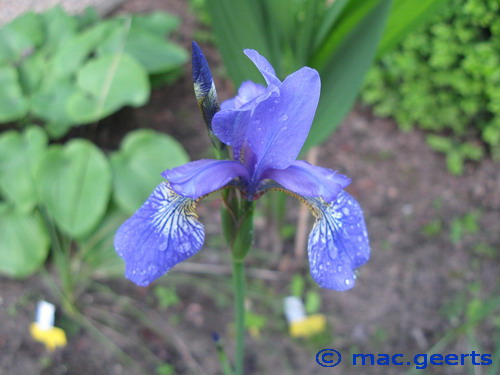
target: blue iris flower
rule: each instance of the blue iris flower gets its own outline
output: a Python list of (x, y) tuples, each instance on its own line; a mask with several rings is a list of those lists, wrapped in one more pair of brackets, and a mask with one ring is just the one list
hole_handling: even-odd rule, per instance
[(249, 201), (259, 198), (266, 190), (279, 190), (299, 199), (310, 208), (316, 219), (308, 240), (308, 255), (312, 277), (321, 287), (346, 291), (355, 285), (355, 269), (368, 262), (370, 251), (368, 236), (361, 208), (354, 198), (343, 190), (350, 182), (349, 178), (332, 170), (316, 166), (296, 159), (306, 139), (315, 114), (320, 94), (320, 78), (317, 71), (308, 67), (302, 68), (280, 81), (270, 63), (254, 49), (244, 51), (265, 78), (266, 86), (247, 81), (242, 84), (236, 97), (222, 103), (219, 110), (212, 78), (206, 61), (198, 46), (193, 43), (193, 75), (196, 95), (213, 141), (231, 147), (233, 160), (199, 160), (162, 172), (166, 181), (159, 184), (141, 208), (119, 228), (115, 238), (116, 252), (125, 260), (127, 278), (144, 287), (166, 273), (174, 266), (197, 253), (204, 243), (204, 229), (195, 211), (197, 202), (206, 195), (225, 187), (238, 188)]

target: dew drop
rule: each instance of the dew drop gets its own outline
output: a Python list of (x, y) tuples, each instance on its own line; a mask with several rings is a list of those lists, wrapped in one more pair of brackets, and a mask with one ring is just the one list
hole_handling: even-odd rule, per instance
[(259, 123), (260, 125), (261, 121), (260, 119), (256, 119), (255, 121), (254, 119), (254, 124), (258, 125)]
[(351, 284), (351, 280), (349, 279), (345, 279), (345, 284), (349, 286)]
[(340, 264), (337, 268), (337, 272), (340, 272), (338, 273), (342, 272), (343, 269), (341, 265)]
[(349, 215), (350, 213), (350, 212), (349, 208), (345, 207), (344, 207), (342, 211), (343, 211), (344, 215)]
[(167, 248), (167, 244), (165, 243), (161, 243), (159, 246), (159, 250), (161, 251), (165, 251)]
[(274, 100), (275, 105), (276, 104), (280, 103), (280, 99), (278, 98)]
[(275, 107), (271, 106), (268, 110), (269, 112), (273, 112), (275, 109)]
[(284, 126), (280, 128), (282, 129), (280, 130), (284, 131), (288, 129), (288, 127), (286, 126)]
[(258, 127), (256, 130), (258, 131), (262, 131), (262, 127)]
[(288, 115), (285, 114), (281, 116), (279, 120), (282, 122), (284, 122), (288, 120)]

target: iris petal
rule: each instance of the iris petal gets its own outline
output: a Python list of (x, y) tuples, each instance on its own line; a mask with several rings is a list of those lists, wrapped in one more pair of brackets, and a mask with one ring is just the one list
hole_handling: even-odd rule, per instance
[[(276, 86), (272, 86), (262, 91), (262, 86), (251, 82), (242, 84), (238, 96), (222, 103), (222, 110), (216, 113), (212, 121), (212, 128), (216, 136), (224, 143), (232, 147), (238, 154), (246, 140), (248, 129), (258, 125), (256, 122), (252, 122), (252, 115), (255, 109), (261, 103), (266, 101), (279, 95), (279, 91)], [(262, 92), (247, 103), (243, 102), (259, 92)]]
[(245, 49), (244, 52), (256, 66), (264, 77), (268, 85), (273, 85), (277, 86), (281, 84), (281, 82), (276, 76), (275, 71), (271, 64), (261, 55), (255, 50), (249, 49)]
[(342, 291), (352, 288), (355, 283), (355, 275), (353, 271), (368, 261), (370, 253), (369, 241), (362, 211), (357, 201), (345, 191), (341, 191), (335, 201), (331, 205), (318, 198), (308, 199), (308, 203), (312, 206), (317, 218), (308, 240), (308, 253), (311, 276), (321, 287)]
[(157, 186), (151, 195), (141, 208), (118, 229), (114, 242), (115, 248), (119, 256), (124, 259), (126, 268), (125, 276), (138, 285), (145, 286), (169, 271), (173, 266), (197, 253), (203, 245), (204, 239), (204, 227), (197, 219), (197, 215), (195, 211), (195, 203), (192, 199), (181, 196), (174, 192), (167, 183), (164, 182)]
[(170, 170), (166, 170), (161, 174), (165, 179), (169, 180), (171, 188), (180, 195), (193, 199), (197, 199), (202, 196), (217, 190), (228, 184), (232, 180), (237, 177), (248, 178), (248, 171), (239, 161), (204, 159), (188, 163)]
[(252, 126), (248, 128), (247, 137), (248, 142), (257, 157), (255, 173), (257, 179), (261, 173), (270, 168), (284, 169), (291, 165), (296, 159), (306, 139), (313, 120), (319, 99), (320, 89), (320, 79), (317, 70), (305, 67), (287, 77), (279, 88), (279, 97), (270, 97), (256, 107), (251, 118)]
[(296, 161), (286, 169), (269, 169), (264, 172), (262, 176), (263, 179), (271, 179), (277, 182), (285, 188), (299, 195), (307, 197), (320, 197), (327, 202), (332, 202), (337, 196), (350, 182), (349, 178), (330, 169), (320, 167), (312, 165), (304, 161)]

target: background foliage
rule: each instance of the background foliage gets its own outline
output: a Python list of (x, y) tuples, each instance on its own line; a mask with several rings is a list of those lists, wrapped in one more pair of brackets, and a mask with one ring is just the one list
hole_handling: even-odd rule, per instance
[(433, 133), (428, 136), (428, 144), (436, 150), (446, 153), (448, 168), (453, 174), (462, 174), (463, 161), (467, 159), (479, 160), (489, 148), (496, 157), (500, 156), (500, 20), (500, 2), (493, 0), (452, 0), (432, 20), (410, 35), (392, 52), (384, 56), (370, 72), (363, 93), (363, 101), (372, 105), (377, 115), (394, 117), (401, 129), (410, 130), (414, 125)]
[(111, 114), (126, 105), (137, 106), (145, 104), (149, 97), (151, 83), (172, 80), (187, 60), (187, 54), (184, 49), (166, 40), (166, 36), (178, 27), (179, 19), (161, 11), (147, 15), (122, 16), (104, 20), (100, 19), (95, 10), (89, 9), (82, 15), (70, 16), (59, 6), (40, 14), (25, 13), (0, 29), (0, 123), (19, 122), (23, 124), (42, 123), (51, 137), (62, 137), (72, 126), (95, 122)]

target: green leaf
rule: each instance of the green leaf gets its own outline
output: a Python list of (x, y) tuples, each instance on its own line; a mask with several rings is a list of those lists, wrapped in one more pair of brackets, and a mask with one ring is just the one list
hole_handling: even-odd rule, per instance
[(43, 120), (47, 123), (47, 131), (51, 137), (56, 138), (64, 135), (75, 121), (70, 116), (67, 106), (68, 98), (72, 96), (77, 90), (73, 83), (68, 79), (58, 79), (46, 84), (38, 91), (34, 94), (31, 100), (31, 110), (37, 117)]
[(92, 52), (101, 44), (103, 40), (111, 31), (117, 22), (109, 21), (96, 24), (83, 32), (73, 35), (62, 43), (61, 47), (56, 50), (53, 57), (50, 62), (50, 79), (56, 78), (60, 79), (73, 75), (89, 57)]
[(440, 152), (446, 153), (450, 151), (454, 148), (454, 143), (452, 139), (446, 137), (434, 135), (427, 135), (426, 140), (427, 144), (433, 149)]
[(364, 18), (352, 27), (335, 50), (328, 58), (319, 72), (322, 78), (322, 89), (320, 101), (314, 122), (305, 145), (305, 149), (318, 144), (328, 137), (337, 127), (351, 108), (363, 81), (364, 76), (370, 67), (374, 57), (377, 44), (381, 36), (390, 7), (391, 0), (381, 0)]
[(89, 141), (76, 139), (63, 146), (52, 146), (41, 162), (37, 175), (39, 193), (48, 212), (62, 231), (77, 238), (85, 236), (97, 225), (104, 215), (109, 199), (111, 184), (111, 171), (107, 160), (102, 152)]
[(133, 15), (132, 20), (131, 31), (142, 31), (151, 33), (158, 36), (164, 37), (174, 30), (177, 29), (180, 24), (179, 18), (170, 14), (165, 12), (158, 11), (149, 14), (139, 15)]
[(0, 66), (0, 123), (14, 121), (23, 118), (26, 114), (28, 110), (28, 103), (25, 97), (23, 96), (19, 81), (18, 73), (13, 67), (7, 66)]
[(207, 0), (207, 9), (212, 20), (212, 25), (217, 42), (217, 46), (222, 56), (229, 75), (237, 87), (245, 80), (251, 80), (255, 82), (263, 82), (262, 77), (242, 51), (246, 48), (251, 48), (255, 49), (272, 61), (279, 60), (272, 58), (269, 38), (272, 36), (266, 34), (263, 24), (263, 18), (258, 7), (258, 2), (251, 0)]
[(35, 272), (44, 262), (48, 254), (49, 248), (49, 238), (41, 219), (38, 214), (34, 215), (25, 214), (11, 210), (4, 204), (0, 204), (0, 273), (16, 278), (23, 278), (28, 276)]
[(80, 124), (96, 121), (107, 116), (126, 105), (139, 106), (147, 102), (150, 90), (148, 78), (146, 73), (139, 63), (127, 54), (114, 54), (101, 56), (88, 62), (78, 71), (77, 80), (77, 85), (80, 90), (74, 93), (68, 100), (67, 108), (73, 121)]
[(46, 135), (40, 127), (30, 127), (21, 134), (15, 131), (10, 131), (2, 134), (0, 138), (0, 189), (4, 197), (13, 203), (18, 211), (26, 213), (32, 211), (38, 200), (36, 189), (35, 174), (39, 164), (46, 152), (48, 140)]
[(78, 245), (82, 260), (88, 269), (88, 273), (93, 277), (107, 277), (115, 275), (124, 275), (124, 262), (116, 253), (114, 246), (114, 237), (117, 230), (122, 223), (126, 220), (128, 216), (120, 211), (115, 209), (107, 213), (103, 220), (99, 224), (95, 231), (82, 240), (78, 241)]
[(119, 207), (130, 214), (136, 211), (143, 203), (159, 183), (163, 180), (160, 174), (166, 169), (176, 167), (189, 161), (187, 154), (179, 143), (169, 136), (150, 130), (136, 130), (125, 137), (119, 151), (112, 154), (110, 158), (113, 173), (114, 199)]
[(24, 56), (41, 43), (44, 35), (40, 16), (32, 12), (28, 12), (14, 20), (0, 29), (0, 64), (16, 61)]
[(440, 7), (447, 3), (450, 0), (394, 0), (390, 15), (388, 19), (387, 26), (378, 47), (377, 53), (377, 57), (380, 57), (396, 46), (409, 33), (421, 24), (436, 14)]
[(37, 91), (42, 81), (46, 76), (45, 69), (46, 71), (46, 61), (41, 53), (38, 52), (31, 55), (25, 59), (21, 62), (18, 68), (19, 76), (19, 81), (23, 91), (27, 96), (31, 95)]
[(99, 55), (109, 54), (107, 55), (126, 53), (135, 58), (145, 69), (150, 74), (154, 74), (166, 72), (177, 68), (181, 66), (187, 61), (188, 57), (187, 52), (182, 48), (172, 43), (165, 40), (162, 34), (153, 33), (146, 28), (141, 28), (138, 26), (130, 25), (130, 19), (124, 19), (122, 23), (115, 23), (115, 28), (111, 33), (99, 47), (97, 51)]
[(187, 52), (181, 47), (173, 43), (166, 41), (162, 38), (153, 34), (140, 31), (131, 31), (127, 39), (125, 47), (125, 51), (135, 58), (146, 70), (150, 74), (156, 74), (171, 71), (183, 65), (188, 59)]
[(455, 150), (451, 150), (453, 151), (448, 152), (446, 156), (446, 159), (447, 167), (450, 173), (454, 175), (458, 176), (463, 174), (463, 158), (461, 154), (457, 151)]
[(320, 27), (315, 38), (315, 42), (314, 44), (316, 49), (320, 47), (323, 43), (325, 39), (331, 32), (331, 31), (338, 20), (340, 15), (350, 0), (336, 0), (326, 9), (322, 19)]
[(76, 19), (65, 12), (61, 6), (56, 6), (41, 14), (44, 22), (46, 33), (46, 37), (42, 49), (45, 54), (49, 55), (53, 55), (62, 44), (73, 36), (77, 31), (78, 23)]

